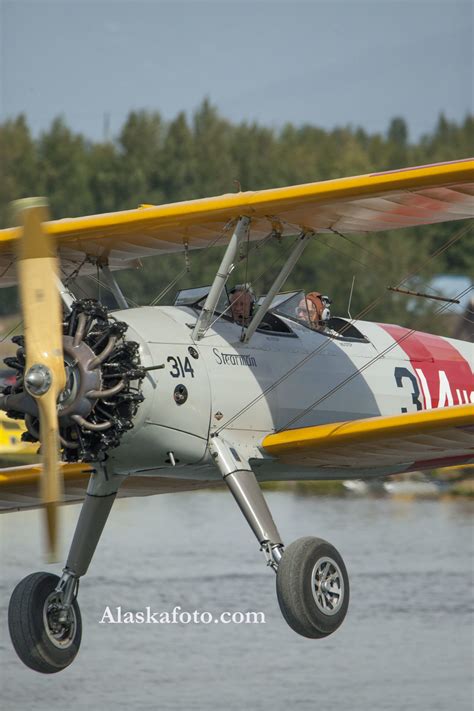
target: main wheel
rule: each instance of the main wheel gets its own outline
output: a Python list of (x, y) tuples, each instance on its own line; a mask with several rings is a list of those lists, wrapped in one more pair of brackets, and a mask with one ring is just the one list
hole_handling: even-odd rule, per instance
[(349, 602), (349, 582), (347, 572), (342, 558), (336, 549), (322, 538), (304, 537), (295, 541), (285, 549), (277, 570), (276, 584), (278, 600), (282, 614), (290, 627), (300, 635), (310, 638), (322, 638), (334, 632), (344, 620)]
[(76, 600), (71, 606), (67, 621), (63, 622), (59, 620), (60, 602), (55, 588), (59, 580), (58, 576), (43, 571), (28, 576), (18, 583), (11, 596), (8, 613), (9, 632), (16, 652), (25, 665), (41, 673), (55, 673), (67, 667), (74, 659), (79, 649), (82, 631), (82, 625), (80, 611)]

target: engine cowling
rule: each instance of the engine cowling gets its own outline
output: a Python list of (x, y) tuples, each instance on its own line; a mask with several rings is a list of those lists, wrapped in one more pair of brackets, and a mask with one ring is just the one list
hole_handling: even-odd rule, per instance
[[(75, 302), (63, 322), (63, 345), (66, 374), (66, 385), (58, 399), (58, 412), (63, 461), (96, 461), (106, 459), (108, 449), (117, 447), (124, 433), (133, 427), (133, 420), (139, 406), (144, 398), (140, 388), (147, 371), (140, 364), (138, 343), (126, 339), (127, 324), (114, 318), (103, 305), (93, 299), (84, 299)], [(39, 418), (37, 404), (24, 388), (25, 344), (23, 336), (15, 336), (12, 340), (18, 346), (16, 356), (4, 359), (5, 364), (16, 371), (16, 382), (4, 389), (0, 399), (0, 409), (6, 410), (8, 416), (15, 419), (24, 419), (26, 427), (23, 439), (32, 442), (39, 441)]]

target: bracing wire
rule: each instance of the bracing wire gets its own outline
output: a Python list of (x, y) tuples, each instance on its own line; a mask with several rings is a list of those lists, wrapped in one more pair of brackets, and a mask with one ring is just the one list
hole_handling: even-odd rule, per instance
[[(257, 396), (220, 426), (215, 433), (216, 435), (231, 424), (249, 409), (266, 396), (311, 359), (327, 347), (331, 340), (329, 339), (309, 353), (273, 383), (266, 388)], [(457, 241), (462, 238), (469, 228), (469, 226), (461, 229), (452, 236), (425, 260), (419, 265), (417, 269), (404, 277), (396, 286), (400, 286), (415, 275), (422, 269), (433, 259), (439, 256)], [(354, 320), (348, 322), (346, 326), (341, 329), (340, 335), (343, 335), (352, 325), (355, 321), (359, 320), (365, 316), (371, 311), (385, 298), (385, 294), (381, 294), (358, 313)], [(450, 306), (448, 303), (443, 309)]]
[[(153, 300), (149, 305), (155, 305), (161, 301), (164, 297), (179, 281), (185, 274), (189, 272), (189, 268), (187, 264)], [(275, 232), (272, 230), (266, 237), (252, 245), (248, 245), (247, 253), (239, 258), (239, 262), (248, 258), (250, 252), (261, 249), (265, 244), (275, 236)], [(222, 232), (210, 243), (202, 251), (204, 252), (216, 245), (229, 229), (234, 226), (236, 221), (232, 220), (227, 224)], [(227, 312), (230, 309), (226, 309)]]
[[(158, 304), (161, 300), (179, 281), (189, 270), (188, 264), (186, 263), (184, 268), (175, 276), (149, 304), (151, 306)], [(204, 253), (217, 244), (235, 224), (236, 220), (232, 220), (227, 223), (222, 231), (202, 250)], [(186, 247), (185, 252), (186, 254)]]
[[(65, 286), (68, 287), (72, 280), (79, 276), (80, 270), (87, 260), (86, 258), (70, 275), (66, 275), (66, 269), (61, 264), (60, 268), (63, 273)], [(92, 274), (88, 274), (83, 276), (98, 284), (99, 288), (103, 288), (107, 291), (114, 295), (112, 288), (105, 282), (99, 279), (101, 278)], [(79, 291), (87, 298), (88, 294), (85, 288), (81, 286), (76, 282), (74, 286)], [(128, 304), (132, 307), (138, 308), (139, 304), (129, 297), (124, 297)]]
[[(248, 260), (249, 255), (253, 249), (261, 249), (272, 237), (273, 239), (276, 234), (272, 231), (269, 235), (259, 242), (254, 245), (250, 245), (248, 252), (240, 258), (239, 262), (244, 259)], [(265, 276), (275, 265), (281, 258), (281, 253), (279, 253), (261, 272), (257, 274), (253, 281), (257, 282)], [(207, 330), (211, 330), (215, 324), (221, 317), (229, 312), (231, 308), (231, 304), (229, 304), (224, 311), (221, 312), (211, 323)], [(289, 245), (283, 253), (283, 256), (286, 257), (294, 247), (294, 245), (300, 236), (296, 236), (295, 240), (289, 244)]]
[[(379, 360), (384, 357), (400, 344), (416, 332), (416, 329), (410, 329), (365, 364), (313, 402), (297, 415), (287, 422), (276, 431), (279, 432), (286, 429), (303, 417), (309, 412), (330, 397), (336, 392), (342, 388)], [(439, 314), (450, 308), (451, 304), (444, 304), (434, 311), (435, 314)], [(456, 298), (461, 298), (472, 290), (471, 285), (458, 294)]]
[(17, 324), (10, 329), (0, 340), (0, 343), (2, 343), (13, 334), (16, 330), (22, 326), (24, 320), (20, 320)]
[[(358, 247), (378, 261), (386, 266), (389, 266), (389, 262), (385, 259), (352, 240), (345, 235), (336, 230), (331, 228), (334, 233), (341, 237), (354, 246)], [(334, 247), (331, 243), (324, 240), (320, 241), (329, 249), (348, 258), (361, 265), (369, 268), (369, 265), (359, 260), (355, 257)], [(436, 294), (443, 296), (442, 292), (427, 282), (418, 278), (419, 284), (429, 289)], [(455, 242), (462, 237), (465, 233), (471, 229), (471, 225), (462, 228), (461, 233), (456, 239)], [(460, 318), (465, 321), (471, 324), (471, 320), (463, 314), (460, 314)], [(408, 275), (404, 281), (406, 282), (414, 275)]]

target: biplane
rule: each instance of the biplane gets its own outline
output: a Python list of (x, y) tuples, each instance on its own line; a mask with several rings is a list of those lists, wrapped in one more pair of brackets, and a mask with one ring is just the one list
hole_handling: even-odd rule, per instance
[[(285, 547), (259, 484), (269, 480), (326, 479), (365, 479), (474, 462), (473, 344), (390, 325), (326, 314), (316, 328), (300, 311), (304, 293), (283, 293), (285, 281), (307, 245), (321, 233), (370, 233), (474, 217), (474, 159), (282, 188), (234, 194), (92, 216), (49, 221), (44, 201), (33, 199), (17, 203), (16, 227), (0, 230), (0, 285), (19, 282), (25, 335), (13, 337), (17, 350), (6, 362), (16, 373), (15, 382), (0, 394), (0, 408), (26, 428), (26, 440), (40, 443), (42, 463), (0, 470), (0, 506), (3, 511), (43, 507), (49, 554), (54, 554), (58, 542), (57, 508), (61, 502), (83, 502), (63, 573), (36, 572), (23, 579), (14, 590), (9, 604), (9, 629), (16, 652), (26, 665), (42, 673), (59, 672), (73, 661), (81, 642), (82, 626), (77, 596), (79, 579), (85, 575), (116, 497), (145, 495), (202, 488), (225, 482), (260, 545), (268, 565), (276, 574), (276, 591), (282, 614), (293, 630), (307, 638), (322, 638), (337, 630), (345, 617), (349, 600), (349, 579), (342, 557), (328, 541), (308, 535)], [(115, 270), (135, 266), (137, 258), (206, 248), (219, 237), (227, 248), (210, 287), (180, 291), (174, 305), (130, 307), (115, 278)], [(269, 291), (255, 303), (244, 322), (233, 318), (227, 285), (242, 248), (263, 240), (275, 240), (292, 246)], [(98, 273), (114, 301), (107, 306), (77, 289), (80, 277)]]

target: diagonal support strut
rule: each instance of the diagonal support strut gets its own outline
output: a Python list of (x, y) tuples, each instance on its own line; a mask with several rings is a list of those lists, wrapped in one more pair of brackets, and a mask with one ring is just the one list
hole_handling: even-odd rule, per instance
[(199, 341), (204, 335), (209, 326), (220, 297), (229, 276), (234, 268), (234, 264), (239, 246), (249, 227), (250, 221), (249, 217), (241, 216), (238, 221), (221, 262), (203, 308), (193, 330), (192, 337), (195, 341)]

